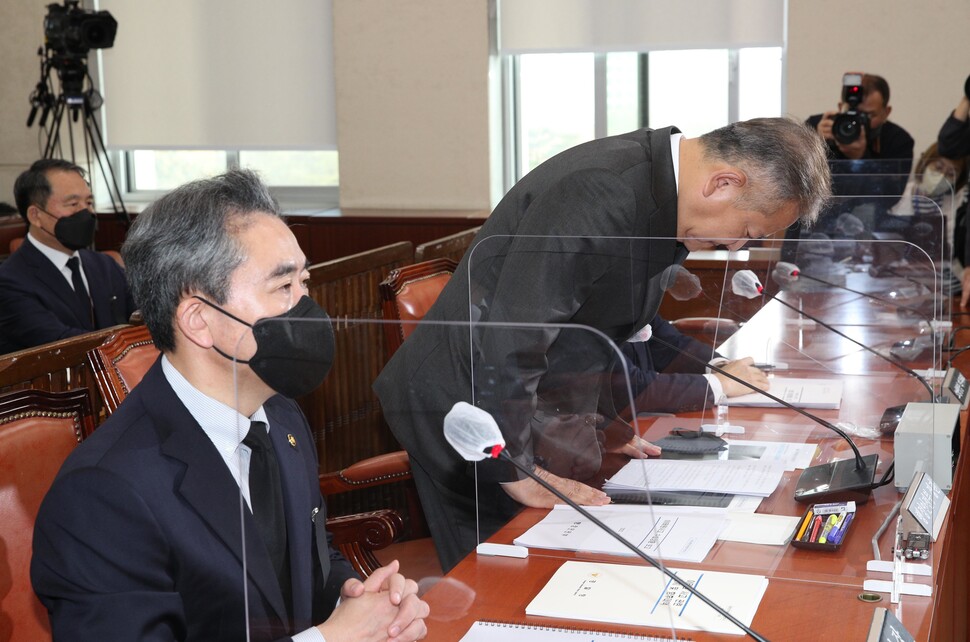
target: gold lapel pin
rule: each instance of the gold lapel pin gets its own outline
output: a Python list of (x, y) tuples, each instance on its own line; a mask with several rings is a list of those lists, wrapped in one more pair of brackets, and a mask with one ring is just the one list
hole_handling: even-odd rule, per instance
[(287, 436), (288, 441), (291, 447), (296, 448), (296, 440), (294, 436), (290, 433)]

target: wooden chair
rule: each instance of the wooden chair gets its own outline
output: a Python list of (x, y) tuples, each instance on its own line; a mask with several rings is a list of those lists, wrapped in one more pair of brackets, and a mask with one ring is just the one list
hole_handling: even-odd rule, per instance
[(384, 326), (388, 359), (392, 356), (418, 324), (414, 322), (421, 320), (431, 307), (457, 267), (456, 261), (448, 258), (438, 258), (407, 266), (393, 270), (380, 285), (383, 317), (387, 321), (395, 321)]
[(156, 361), (160, 353), (156, 347), (147, 327), (140, 325), (121, 328), (105, 339), (103, 343), (91, 349), (87, 354), (90, 367), (95, 377), (102, 396), (107, 414), (113, 413), (135, 385), (139, 383), (152, 364)]
[[(335, 523), (339, 524), (354, 517), (336, 517), (327, 521), (334, 536), (334, 544), (356, 568), (373, 570), (394, 559), (399, 559), (401, 571), (406, 577), (417, 580), (428, 577), (441, 577), (442, 569), (428, 531), (412, 480), (409, 458), (406, 452), (401, 450), (363, 460), (341, 470), (320, 475), (321, 492), (328, 498), (344, 493), (404, 482), (409, 483), (412, 491), (408, 495), (409, 537), (392, 542), (384, 542), (379, 546), (359, 534), (348, 540), (331, 527)], [(399, 532), (406, 525), (401, 521), (394, 523)], [(387, 511), (395, 513), (397, 521), (402, 518), (397, 511)], [(374, 551), (379, 551), (379, 555), (385, 562), (380, 561)]]
[(83, 388), (88, 390), (97, 425), (105, 415), (104, 406), (96, 378), (88, 364), (87, 353), (116, 331), (127, 326), (114, 326), (23, 350), (0, 355), (0, 393), (16, 390), (31, 389), (55, 392)]
[(479, 226), (418, 245), (415, 249), (414, 256), (415, 264), (437, 258), (450, 258), (456, 263), (460, 262), (463, 256), (481, 227)]
[(393, 507), (405, 519), (394, 544), (387, 547), (372, 546), (370, 552), (360, 549), (356, 543), (362, 540), (345, 541), (334, 531), (334, 541), (346, 557), (362, 568), (374, 568), (381, 563), (373, 551), (379, 551), (384, 562), (397, 558), (406, 576), (416, 578), (442, 574), (411, 479), (409, 460), (387, 427), (372, 385), (386, 362), (385, 334), (378, 323), (356, 323), (348, 320), (370, 320), (382, 318), (382, 303), (378, 285), (394, 270), (413, 263), (413, 246), (408, 242), (400, 242), (311, 266), (309, 290), (311, 297), (327, 310), (333, 320), (336, 354), (333, 369), (321, 387), (299, 401), (313, 427), (322, 470), (335, 472), (321, 474), (321, 490), (327, 499), (330, 515), (358, 514), (379, 507)]
[(79, 442), (94, 430), (94, 420), (87, 390), (56, 392), (21, 390), (0, 395), (0, 639), (15, 642), (37, 642), (51, 639), (48, 614), (32, 590), (29, 574), (32, 546), (33, 528), (41, 501), (51, 485), (62, 463)]
[[(334, 321), (335, 357), (332, 371), (321, 387), (298, 401), (313, 428), (322, 470), (339, 470), (365, 458), (398, 450), (400, 446), (387, 427), (372, 385), (387, 361), (383, 328), (377, 322), (355, 323), (350, 320), (378, 320), (382, 318), (379, 284), (393, 269), (413, 263), (413, 245), (409, 242), (400, 242), (372, 250), (310, 266), (309, 295), (326, 310)], [(382, 497), (378, 504), (369, 501), (373, 496), (371, 490), (339, 498), (332, 508), (339, 513), (354, 513), (389, 504)]]

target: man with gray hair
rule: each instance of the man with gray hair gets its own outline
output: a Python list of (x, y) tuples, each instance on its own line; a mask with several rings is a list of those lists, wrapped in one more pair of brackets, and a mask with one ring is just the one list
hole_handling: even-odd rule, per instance
[[(682, 263), (689, 251), (726, 247), (733, 250), (785, 228), (797, 220), (810, 225), (831, 192), (825, 146), (815, 132), (790, 119), (768, 118), (735, 123), (694, 139), (685, 138), (676, 128), (640, 130), (579, 145), (547, 160), (519, 181), (494, 209), (421, 326), (416, 328), (381, 373), (375, 386), (390, 427), (409, 454), (416, 485), (444, 568), (448, 569), (506, 522), (523, 505), (548, 508), (556, 501), (552, 494), (502, 461), (485, 461), (472, 471), (442, 437), (442, 419), (457, 401), (472, 402), (495, 415), (510, 454), (580, 503), (597, 505), (610, 502), (602, 491), (544, 469), (541, 463), (556, 457), (555, 442), (564, 435), (571, 444), (597, 444), (598, 439), (580, 435), (584, 421), (596, 416), (601, 390), (595, 379), (613, 371), (615, 355), (605, 339), (620, 345), (655, 318), (663, 292), (661, 274), (672, 265)], [(659, 450), (628, 430), (606, 436), (606, 448), (637, 457), (658, 454)], [(600, 452), (570, 454), (590, 459), (574, 469), (595, 470)], [(564, 331), (562, 324), (588, 325), (590, 332)], [(545, 324), (545, 330), (522, 329), (523, 324)], [(472, 322), (472, 329), (438, 322)], [(503, 333), (495, 324), (509, 324)], [(551, 443), (554, 452), (540, 452)]]
[(399, 574), (396, 560), (360, 582), (347, 561), (333, 549), (325, 529), (326, 507), (319, 491), (316, 449), (306, 420), (293, 399), (320, 385), (333, 359), (333, 338), (327, 315), (307, 295), (307, 260), (264, 185), (249, 171), (234, 171), (212, 179), (190, 183), (159, 199), (137, 218), (122, 249), (135, 298), (162, 355), (116, 412), (69, 456), (41, 506), (35, 528), (31, 574), (34, 590), (49, 611), (54, 639), (87, 640), (330, 640), (392, 640), (404, 642), (424, 638), (428, 605), (417, 597), (417, 584)]

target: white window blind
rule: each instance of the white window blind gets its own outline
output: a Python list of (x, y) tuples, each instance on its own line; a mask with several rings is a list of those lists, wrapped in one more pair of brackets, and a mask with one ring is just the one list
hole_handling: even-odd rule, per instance
[(595, 52), (783, 46), (785, 0), (499, 0), (499, 49), (506, 54), (548, 52), (585, 51)]
[(332, 38), (332, 0), (168, 0), (159, 3), (140, 0), (101, 0), (99, 8), (110, 11), (119, 24), (114, 47), (103, 50), (103, 75), (101, 89), (105, 99), (106, 143), (112, 149), (336, 149)]

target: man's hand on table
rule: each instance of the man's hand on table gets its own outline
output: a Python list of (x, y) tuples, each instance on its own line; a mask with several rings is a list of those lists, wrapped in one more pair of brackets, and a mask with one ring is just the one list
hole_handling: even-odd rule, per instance
[[(606, 505), (610, 503), (610, 497), (602, 491), (577, 481), (559, 477), (537, 466), (534, 473), (545, 481), (578, 504), (583, 505)], [(562, 502), (533, 479), (529, 478), (523, 480), (500, 484), (506, 493), (516, 501), (526, 506), (538, 508), (551, 508), (555, 505)]]

